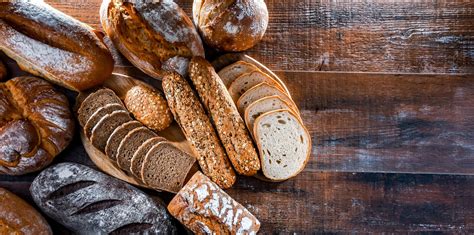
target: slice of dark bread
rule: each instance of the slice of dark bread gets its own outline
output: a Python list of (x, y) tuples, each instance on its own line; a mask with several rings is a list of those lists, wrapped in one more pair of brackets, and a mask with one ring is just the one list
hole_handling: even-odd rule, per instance
[(157, 134), (145, 127), (141, 127), (135, 129), (131, 131), (125, 136), (121, 142), (117, 151), (117, 157), (116, 155), (117, 160), (116, 160), (119, 167), (123, 170), (130, 173), (131, 160), (134, 154), (143, 143), (149, 139), (157, 136)]
[(137, 121), (129, 121), (116, 128), (112, 133), (107, 141), (106, 147), (105, 150), (106, 155), (113, 161), (116, 162), (116, 159), (117, 151), (121, 142), (128, 133), (132, 130), (143, 126), (144, 125)]
[(90, 138), (92, 134), (92, 130), (102, 117), (113, 112), (113, 111), (122, 110), (126, 110), (122, 105), (115, 103), (111, 103), (113, 104), (108, 104), (96, 110), (89, 118), (84, 126), (84, 132), (87, 137)]
[(122, 102), (119, 98), (111, 89), (103, 88), (87, 96), (81, 104), (78, 110), (78, 119), (81, 126), (84, 127), (88, 120), (94, 112), (98, 109), (108, 104), (115, 103), (119, 104), (123, 106)]
[(141, 172), (142, 179), (144, 183), (153, 188), (176, 193), (183, 187), (185, 179), (196, 160), (194, 157), (187, 154), (168, 142), (161, 142), (151, 148), (146, 155)]
[(107, 143), (108, 139), (115, 129), (124, 123), (131, 121), (132, 119), (127, 111), (118, 110), (104, 116), (97, 124), (92, 130), (92, 134), (90, 139), (93, 145), (98, 149), (103, 152)]
[(134, 154), (131, 160), (131, 165), (130, 170), (133, 176), (137, 177), (136, 178), (141, 180), (141, 170), (143, 162), (149, 150), (155, 145), (161, 142), (168, 141), (164, 138), (159, 136), (147, 140), (140, 146)]

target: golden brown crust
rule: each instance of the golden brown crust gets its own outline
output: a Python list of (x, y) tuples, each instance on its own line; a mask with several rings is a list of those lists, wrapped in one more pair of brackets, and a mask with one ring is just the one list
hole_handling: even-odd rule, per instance
[(6, 78), (7, 72), (6, 68), (2, 61), (0, 61), (0, 81), (4, 80)]

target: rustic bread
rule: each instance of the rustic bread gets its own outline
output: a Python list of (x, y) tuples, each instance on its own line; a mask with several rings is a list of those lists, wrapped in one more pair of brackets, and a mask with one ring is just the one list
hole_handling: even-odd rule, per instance
[(104, 0), (100, 10), (100, 17), (103, 28), (114, 44), (129, 61), (141, 70), (152, 77), (159, 79), (163, 76), (163, 70), (170, 71), (177, 71), (184, 75), (186, 71), (189, 60), (192, 56), (204, 56), (204, 51), (200, 37), (186, 13), (173, 1), (142, 1)]
[(0, 83), (0, 174), (20, 175), (36, 171), (41, 169), (48, 165), (61, 151), (63, 151), (73, 138), (74, 130), (74, 123), (73, 116), (69, 108), (69, 103), (65, 95), (55, 90), (50, 82), (34, 77), (18, 77), (10, 80), (5, 83)]
[(5, 79), (7, 75), (7, 71), (5, 66), (1, 60), (0, 62), (0, 81), (4, 80)]
[(124, 182), (82, 165), (70, 163), (62, 163), (51, 167), (40, 173), (31, 184), (30, 191), (33, 199), (43, 212), (76, 234), (176, 234), (176, 229), (164, 207), (144, 193)]
[(292, 106), (292, 110), (298, 110), (297, 106), (291, 98), (285, 93), (276, 87), (271, 85), (267, 83), (262, 83), (253, 87), (248, 90), (240, 97), (236, 103), (237, 107), (238, 107), (239, 113), (244, 114), (246, 108), (252, 103), (262, 98), (275, 95), (280, 97), (283, 100)]
[(131, 160), (130, 172), (131, 172), (133, 176), (142, 181), (141, 172), (143, 164), (143, 162), (145, 159), (146, 155), (151, 148), (157, 144), (162, 142), (167, 141), (165, 138), (157, 136), (149, 139), (142, 143), (140, 146), (133, 155), (133, 156)]
[(163, 130), (170, 126), (173, 120), (172, 114), (164, 97), (156, 90), (146, 86), (142, 85), (136, 85), (127, 91), (124, 100), (125, 105), (135, 118), (149, 128), (153, 130), (158, 132)]
[(116, 159), (117, 152), (121, 142), (129, 132), (136, 128), (143, 127), (143, 126), (140, 122), (136, 121), (131, 121), (124, 123), (115, 129), (112, 133), (107, 141), (106, 147), (105, 150), (106, 155), (113, 161), (116, 162), (117, 158)]
[(103, 116), (100, 120), (94, 128), (93, 127), (92, 134), (90, 140), (93, 145), (94, 146), (101, 151), (104, 152), (108, 140), (110, 136), (116, 128), (123, 124), (132, 120), (132, 119), (127, 111), (119, 110)]
[(147, 140), (158, 136), (154, 132), (149, 129), (145, 127), (140, 127), (130, 131), (122, 140), (117, 151), (117, 165), (122, 169), (127, 172), (131, 173), (130, 169), (131, 165), (131, 161), (134, 154), (141, 145)]
[(175, 119), (180, 126), (188, 140), (197, 154), (199, 164), (204, 173), (208, 176), (222, 188), (228, 188), (232, 186), (236, 179), (235, 173), (226, 155), (213, 126), (202, 105), (189, 84), (183, 77), (176, 73), (170, 73), (163, 78), (163, 89), (169, 105)]
[(78, 120), (81, 126), (84, 127), (86, 123), (92, 115), (94, 113), (100, 108), (108, 104), (119, 104), (123, 105), (122, 102), (116, 94), (112, 90), (105, 88), (96, 91), (88, 95), (82, 102), (77, 112), (78, 114)]
[(112, 104), (108, 104), (96, 110), (90, 117), (84, 126), (84, 132), (87, 137), (90, 138), (92, 134), (92, 130), (96, 125), (102, 118), (102, 117), (115, 111), (122, 110), (126, 111), (125, 110), (125, 109), (121, 104), (113, 103)]
[(191, 61), (189, 69), (190, 77), (203, 103), (205, 108), (210, 115), (229, 158), (234, 168), (239, 174), (246, 175), (254, 175), (260, 168), (260, 161), (248, 131), (242, 118), (238, 112), (236, 107), (225, 86), (214, 70), (211, 64), (201, 57), (194, 57)]
[(304, 169), (311, 153), (311, 137), (304, 126), (295, 114), (288, 110), (276, 110), (263, 114), (255, 120), (254, 127), (254, 135), (259, 151), (262, 162), (262, 169), (264, 176), (271, 180), (285, 180), (295, 176)]
[(53, 234), (51, 229), (46, 220), (42, 217), (40, 213), (22, 199), (14, 194), (6, 190), (7, 189), (0, 188), (0, 234), (10, 235), (23, 234), (48, 235)]
[(243, 61), (238, 61), (225, 67), (218, 72), (218, 74), (221, 79), (226, 87), (229, 87), (234, 80), (244, 74), (249, 73), (256, 71), (260, 71), (260, 69), (254, 65), (250, 63)]
[(284, 92), (284, 88), (280, 86), (278, 82), (277, 82), (272, 78), (266, 74), (260, 71), (256, 71), (250, 73), (244, 74), (240, 76), (232, 82), (228, 89), (229, 93), (234, 101), (235, 103), (239, 99), (242, 94), (243, 94), (249, 89), (259, 84), (264, 82), (277, 88)]
[(141, 173), (141, 178), (146, 185), (156, 189), (176, 193), (183, 187), (187, 175), (196, 160), (193, 156), (191, 156), (177, 148), (168, 142), (160, 142), (151, 148), (148, 152), (143, 163)]
[(253, 215), (243, 206), (237, 202), (201, 173), (197, 172), (172, 200), (168, 205), (168, 209), (171, 215), (177, 219), (189, 229), (197, 234), (257, 234), (260, 227), (260, 223), (257, 218)]
[(80, 91), (102, 84), (111, 74), (114, 66), (111, 54), (93, 29), (79, 21), (53, 8), (42, 1), (8, 1), (0, 3), (0, 50), (16, 61), (23, 70), (35, 75), (43, 77), (57, 84), (73, 90)]
[(194, 0), (193, 7), (193, 19), (195, 24), (198, 28), (205, 42), (209, 45), (220, 50), (229, 51), (244, 51), (256, 45), (262, 38), (266, 30), (268, 23), (268, 11), (264, 0), (248, 0), (244, 1), (220, 0)]

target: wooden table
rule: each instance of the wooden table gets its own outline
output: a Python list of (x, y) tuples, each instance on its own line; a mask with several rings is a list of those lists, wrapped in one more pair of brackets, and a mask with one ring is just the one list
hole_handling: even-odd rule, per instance
[[(445, 2), (405, 1), (337, 2), (306, 0), (267, 0), (270, 16), (269, 28), (263, 41), (247, 53), (278, 73), (285, 81), (302, 111), (302, 116), (313, 138), (314, 145), (310, 162), (304, 171), (295, 178), (282, 183), (266, 183), (253, 178), (240, 177), (236, 186), (227, 192), (257, 216), (262, 222), (261, 233), (372, 232), (397, 232), (420, 231), (458, 233), (474, 233), (474, 2), (460, 0)], [(51, 2), (53, 6), (95, 27), (100, 28), (98, 16), (99, 0)], [(0, 176), (0, 185), (30, 201), (28, 188), (35, 174), (20, 177)], [(92, 166), (76, 134), (74, 141), (54, 162), (70, 161)], [(144, 75), (126, 63), (116, 69), (140, 77)], [(178, 2), (190, 14), (191, 1), (179, 0)], [(52, 222), (57, 233), (66, 232), (62, 227)], [(167, 199), (172, 196), (167, 194), (157, 194)]]

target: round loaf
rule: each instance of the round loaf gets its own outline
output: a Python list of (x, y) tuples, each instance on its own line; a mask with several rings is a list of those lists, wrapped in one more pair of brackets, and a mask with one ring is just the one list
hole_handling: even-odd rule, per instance
[(93, 29), (77, 20), (58, 11), (42, 1), (13, 1), (0, 3), (0, 50), (16, 61), (22, 69), (30, 73), (47, 79), (66, 88), (78, 91), (84, 90), (101, 84), (111, 75), (113, 68), (113, 59), (108, 49), (96, 34)]
[(101, 22), (105, 32), (110, 38), (117, 49), (133, 64), (141, 70), (152, 77), (160, 80), (163, 75), (163, 71), (176, 71), (183, 75), (186, 73), (189, 60), (192, 56), (204, 56), (204, 51), (201, 40), (191, 21), (184, 11), (175, 3), (171, 0), (155, 1), (140, 1), (104, 0), (100, 10), (100, 14)]
[(4, 80), (7, 74), (7, 71), (5, 66), (0, 60), (0, 81)]
[(0, 174), (20, 175), (39, 170), (43, 168), (51, 162), (55, 156), (59, 154), (69, 143), (73, 137), (74, 129), (74, 122), (67, 98), (62, 94), (54, 90), (51, 84), (41, 79), (33, 77), (17, 77), (4, 83), (0, 83)]
[(193, 19), (195, 24), (198, 28), (206, 44), (223, 51), (244, 51), (256, 45), (262, 38), (268, 25), (268, 11), (264, 0), (194, 0), (193, 7)]

